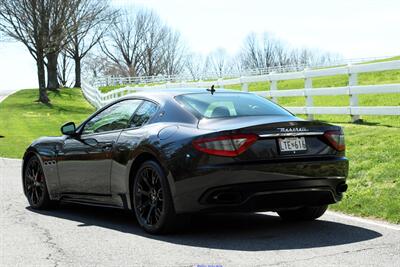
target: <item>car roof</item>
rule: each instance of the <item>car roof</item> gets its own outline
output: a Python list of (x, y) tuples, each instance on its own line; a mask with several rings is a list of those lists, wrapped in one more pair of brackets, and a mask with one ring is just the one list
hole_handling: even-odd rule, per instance
[[(154, 93), (161, 94), (159, 93), (167, 94), (175, 96), (184, 94), (193, 93), (207, 93), (208, 88), (160, 88), (152, 89), (148, 88), (150, 89), (142, 89), (135, 92), (134, 94), (147, 94), (149, 93), (154, 94)], [(216, 93), (219, 92), (239, 92), (241, 91), (229, 89), (218, 88), (214, 90)]]
[[(156, 100), (167, 100), (175, 97), (175, 96), (194, 93), (211, 93), (205, 88), (162, 88), (152, 89), (141, 89), (135, 92), (125, 96), (120, 99), (125, 99), (135, 97), (141, 97)], [(234, 93), (243, 94), (248, 92), (244, 92), (237, 90), (217, 88), (214, 94), (223, 93)]]

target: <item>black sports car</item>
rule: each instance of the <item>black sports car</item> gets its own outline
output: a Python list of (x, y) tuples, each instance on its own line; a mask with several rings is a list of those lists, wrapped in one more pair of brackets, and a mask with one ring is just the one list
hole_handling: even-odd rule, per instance
[(345, 157), (344, 135), (340, 127), (320, 122), (300, 119), (276, 104), (255, 94), (229, 90), (183, 89), (151, 91), (137, 93), (118, 100), (100, 109), (77, 127), (71, 121), (61, 127), (62, 137), (42, 137), (30, 145), (23, 158), (23, 189), (32, 208), (42, 209), (47, 208), (60, 201), (129, 209), (134, 211), (140, 225), (148, 232), (160, 233), (172, 230), (184, 215), (199, 212), (234, 212), (275, 211), (284, 219), (297, 219), (308, 220), (317, 218), (324, 213), (328, 205), (339, 201), (347, 188), (348, 161)]

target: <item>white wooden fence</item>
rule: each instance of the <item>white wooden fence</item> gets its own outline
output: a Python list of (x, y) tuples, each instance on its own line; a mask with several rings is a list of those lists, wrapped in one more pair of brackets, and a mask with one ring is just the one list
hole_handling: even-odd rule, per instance
[(311, 62), (302, 64), (288, 65), (272, 66), (264, 68), (248, 69), (234, 70), (236, 69), (230, 69), (224, 72), (222, 76), (214, 71), (210, 71), (202, 73), (197, 73), (194, 75), (189, 74), (188, 72), (175, 75), (167, 75), (145, 76), (132, 77), (110, 76), (94, 78), (92, 84), (98, 86), (134, 85), (157, 84), (169, 82), (174, 83), (179, 82), (203, 80), (216, 80), (222, 77), (225, 79), (230, 78), (237, 78), (243, 76), (252, 76), (265, 75), (273, 72), (278, 73), (302, 71), (306, 68), (316, 68), (331, 67), (350, 64), (355, 64), (369, 61), (385, 59), (393, 57), (394, 56), (386, 56), (382, 57), (357, 58), (349, 59), (345, 59), (333, 61), (328, 61), (324, 63), (313, 63)]
[[(400, 60), (368, 64), (350, 65), (341, 67), (318, 69), (305, 69), (301, 71), (285, 73), (273, 73), (255, 76), (244, 76), (239, 78), (229, 79), (221, 79), (214, 81), (184, 82), (176, 83), (167, 83), (160, 85), (153, 86), (131, 87), (128, 86), (105, 93), (101, 93), (97, 87), (86, 82), (82, 82), (82, 90), (88, 101), (98, 108), (122, 96), (138, 91), (150, 89), (155, 90), (161, 90), (165, 88), (188, 88), (199, 87), (208, 88), (212, 85), (222, 87), (240, 84), (243, 91), (248, 91), (249, 83), (260, 82), (270, 83), (270, 90), (253, 92), (256, 94), (266, 97), (270, 97), (274, 101), (278, 102), (278, 97), (305, 97), (306, 105), (302, 107), (285, 107), (290, 111), (297, 114), (308, 114), (308, 119), (312, 120), (314, 114), (346, 114), (351, 115), (353, 121), (358, 120), (360, 115), (400, 115), (400, 106), (358, 106), (358, 95), (365, 94), (380, 94), (393, 93), (400, 94), (400, 84), (366, 85), (358, 85), (358, 74), (363, 73), (384, 71), (391, 70), (400, 70)], [(318, 77), (334, 76), (335, 75), (348, 75), (348, 86), (340, 87), (318, 88), (313, 88), (312, 79)], [(348, 95), (350, 99), (349, 106), (323, 107), (317, 107), (313, 105), (313, 96), (334, 96), (337, 95)], [(278, 90), (278, 81), (293, 80), (295, 79), (304, 79), (304, 88), (287, 90)]]

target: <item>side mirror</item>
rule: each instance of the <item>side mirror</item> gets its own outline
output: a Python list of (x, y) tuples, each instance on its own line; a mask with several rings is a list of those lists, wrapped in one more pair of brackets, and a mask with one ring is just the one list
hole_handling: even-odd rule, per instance
[(65, 123), (65, 124), (61, 126), (61, 130), (62, 134), (71, 136), (74, 135), (75, 135), (76, 127), (74, 122), (69, 122)]

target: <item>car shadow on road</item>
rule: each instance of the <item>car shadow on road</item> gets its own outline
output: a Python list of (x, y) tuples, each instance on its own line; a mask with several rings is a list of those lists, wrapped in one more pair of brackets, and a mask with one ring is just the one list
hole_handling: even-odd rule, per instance
[(311, 248), (333, 246), (354, 243), (378, 238), (382, 235), (375, 231), (360, 227), (322, 219), (308, 222), (284, 222), (277, 216), (257, 213), (253, 214), (225, 214), (197, 215), (193, 217), (191, 223), (175, 234), (156, 236), (145, 233), (140, 227), (132, 213), (122, 210), (82, 206), (69, 204), (50, 211), (39, 211), (27, 208), (31, 211), (42, 215), (55, 217), (78, 222), (77, 227), (97, 226), (120, 232), (142, 236), (148, 238), (181, 245), (209, 248), (230, 250), (253, 251), (280, 250)]

